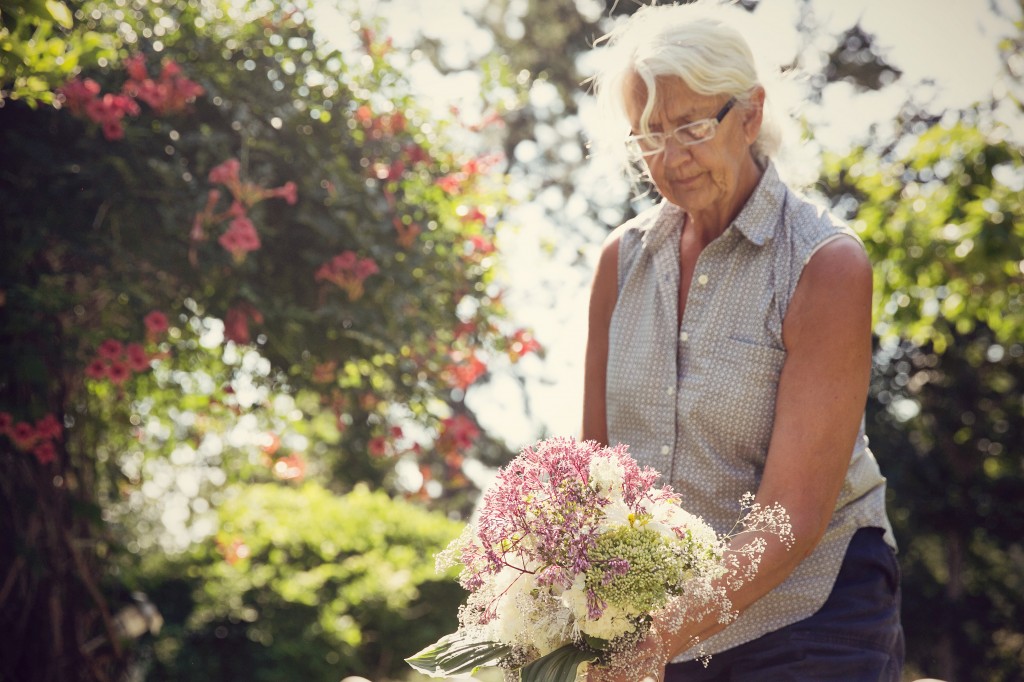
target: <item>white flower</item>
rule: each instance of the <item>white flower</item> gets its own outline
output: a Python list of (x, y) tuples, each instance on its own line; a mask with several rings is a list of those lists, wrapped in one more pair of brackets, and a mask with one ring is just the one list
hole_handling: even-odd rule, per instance
[(624, 469), (620, 462), (615, 458), (604, 456), (596, 456), (591, 459), (589, 469), (589, 485), (597, 491), (610, 495), (613, 499), (622, 497), (622, 484), (625, 473)]
[(585, 620), (588, 614), (585, 586), (585, 579), (582, 574), (576, 576), (573, 585), (562, 593), (561, 598), (561, 602), (572, 614), (577, 621)]
[(631, 525), (630, 518), (632, 511), (624, 501), (620, 498), (612, 498), (611, 501), (602, 507), (603, 517), (599, 525), (599, 530), (604, 533), (614, 528)]
[(580, 630), (587, 635), (606, 640), (611, 640), (635, 629), (634, 623), (630, 620), (628, 612), (624, 609), (613, 605), (608, 605), (605, 609), (600, 618), (595, 621), (584, 620), (579, 623)]
[(667, 539), (675, 539), (680, 536), (677, 532), (684, 534), (688, 529), (697, 543), (707, 546), (715, 546), (718, 542), (718, 537), (714, 530), (699, 517), (686, 511), (669, 499), (664, 499), (653, 502), (646, 500), (641, 502), (641, 509), (652, 517), (646, 527), (658, 533)]
[(528, 624), (523, 607), (527, 602), (519, 597), (530, 598), (529, 592), (535, 587), (532, 575), (509, 568), (505, 568), (493, 578), (487, 589), (491, 594), (498, 596), (494, 606), (496, 617), (487, 623), (488, 631), (491, 638), (506, 643), (516, 643), (521, 641)]

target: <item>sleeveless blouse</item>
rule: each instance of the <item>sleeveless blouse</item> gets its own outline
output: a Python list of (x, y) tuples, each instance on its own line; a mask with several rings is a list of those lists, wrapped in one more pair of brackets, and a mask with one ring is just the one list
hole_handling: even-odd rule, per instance
[[(786, 188), (769, 162), (756, 189), (734, 222), (701, 252), (697, 260), (682, 320), (678, 320), (679, 247), (684, 211), (665, 201), (626, 223), (619, 241), (618, 296), (610, 324), (606, 411), (609, 443), (625, 443), (638, 463), (656, 468), (680, 496), (683, 508), (702, 517), (719, 533), (728, 532), (740, 516), (739, 500), (745, 492), (757, 493), (772, 431), (779, 375), (787, 354), (782, 339), (783, 321), (803, 268), (818, 247), (836, 237), (857, 235), (828, 213)], [(860, 526), (883, 527), (887, 543), (896, 546), (885, 510), (885, 481), (868, 446), (862, 419), (845, 480), (828, 528), (818, 545), (784, 582), (749, 607), (729, 626), (702, 644), (708, 654), (723, 651), (810, 616), (823, 605), (835, 581), (850, 538)], [(699, 654), (695, 647), (674, 660), (691, 660)], [(814, 483), (794, 480), (794, 486)]]

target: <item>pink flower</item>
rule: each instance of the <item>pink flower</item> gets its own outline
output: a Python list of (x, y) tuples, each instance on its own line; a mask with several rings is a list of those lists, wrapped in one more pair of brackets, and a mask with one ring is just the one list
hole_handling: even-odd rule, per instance
[(142, 81), (149, 77), (145, 65), (145, 57), (141, 54), (137, 54), (127, 58), (124, 62), (125, 69), (131, 80)]
[(209, 182), (230, 186), (239, 182), (239, 178), (240, 162), (236, 159), (232, 158), (223, 162), (211, 170), (208, 177)]
[(122, 385), (131, 375), (131, 371), (125, 363), (119, 360), (114, 360), (107, 368), (107, 377), (116, 385)]
[(370, 455), (377, 458), (383, 457), (388, 454), (388, 444), (387, 439), (383, 436), (376, 436), (371, 438), (368, 444), (368, 450)]
[(485, 237), (480, 235), (474, 235), (467, 241), (473, 253), (484, 255), (492, 253), (496, 250), (494, 243)]
[(50, 413), (45, 416), (36, 422), (36, 432), (42, 438), (54, 440), (61, 440), (63, 437), (63, 426), (54, 414)]
[(336, 285), (347, 293), (351, 302), (358, 299), (364, 294), (364, 287), (363, 282), (370, 276), (380, 271), (374, 259), (368, 258), (359, 259), (353, 251), (347, 250), (336, 256), (319, 268), (315, 274), (315, 280), (330, 282)]
[(120, 121), (113, 121), (107, 121), (102, 124), (102, 129), (105, 139), (113, 141), (123, 139), (124, 135), (124, 129)]
[(220, 236), (218, 243), (224, 248), (231, 253), (237, 263), (244, 259), (246, 253), (259, 249), (262, 245), (253, 223), (245, 216), (232, 220), (227, 231)]
[(470, 418), (462, 414), (458, 414), (450, 418), (442, 420), (441, 429), (441, 435), (443, 439), (449, 440), (456, 449), (463, 450), (468, 449), (480, 435), (480, 430)]
[(100, 358), (96, 358), (86, 367), (85, 372), (86, 376), (95, 380), (101, 380), (106, 378), (107, 374), (107, 363)]
[(25, 451), (29, 450), (39, 441), (38, 434), (32, 425), (26, 422), (18, 422), (12, 428), (8, 429), (8, 435), (18, 450)]
[(291, 181), (287, 181), (284, 185), (269, 192), (269, 196), (282, 198), (289, 205), (293, 205), (297, 203), (297, 184)]
[(126, 347), (125, 356), (129, 368), (135, 372), (141, 372), (150, 368), (150, 358), (141, 344), (135, 343), (131, 343)]
[(443, 374), (450, 386), (464, 390), (479, 379), (487, 370), (486, 364), (480, 360), (474, 352), (470, 352), (468, 357), (459, 352), (451, 352), (450, 357), (455, 361), (444, 369)]
[(0, 412), (0, 435), (7, 435), (14, 422), (11, 414), (7, 412)]
[(101, 357), (113, 360), (113, 359), (119, 359), (123, 351), (123, 346), (121, 342), (111, 338), (108, 338), (99, 346), (98, 353)]
[(249, 303), (241, 303), (229, 309), (226, 314), (224, 322), (225, 326), (225, 338), (237, 344), (243, 345), (249, 343), (251, 339), (249, 327), (250, 320), (262, 325), (263, 315)]
[(84, 116), (87, 104), (98, 96), (101, 88), (97, 82), (91, 79), (83, 79), (75, 78), (70, 80), (58, 90), (58, 94), (69, 111), (76, 116)]
[(532, 352), (540, 352), (542, 347), (528, 330), (522, 329), (518, 329), (508, 340), (508, 350), (510, 358), (514, 363), (522, 357)]
[(129, 96), (107, 93), (101, 97), (95, 98), (86, 103), (84, 115), (102, 127), (105, 137), (109, 140), (121, 139), (124, 133), (121, 121), (127, 115), (137, 115), (139, 111), (138, 105)]
[[(567, 578), (564, 572), (579, 574), (591, 568), (589, 553), (600, 530), (604, 515), (600, 510), (607, 501), (608, 491), (590, 483), (591, 463), (598, 456), (611, 461), (609, 467), (621, 472), (622, 500), (632, 513), (642, 514), (644, 501), (671, 494), (671, 488), (654, 488), (658, 473), (648, 467), (641, 470), (624, 445), (604, 449), (595, 441), (578, 442), (573, 439), (555, 437), (526, 448), (499, 474), (484, 496), (473, 542), (462, 555), (466, 569), (460, 579), (466, 588), (475, 589), (487, 581), (487, 576), (498, 572), (508, 565), (538, 564), (546, 567), (557, 566), (560, 570), (544, 571), (537, 577), (540, 584), (557, 584)], [(604, 569), (604, 575), (619, 575), (629, 568), (627, 563), (611, 561)], [(599, 616), (604, 607), (592, 591), (588, 596), (591, 618)], [(532, 541), (509, 548), (507, 538), (528, 538)], [(616, 488), (621, 484), (616, 475)]]
[(466, 180), (466, 176), (461, 173), (453, 173), (440, 178), (434, 183), (448, 194), (457, 194), (460, 192), (462, 183)]
[(57, 459), (57, 453), (53, 443), (48, 441), (37, 445), (33, 448), (32, 452), (40, 464), (45, 465)]
[(125, 62), (129, 75), (129, 81), (125, 84), (124, 91), (128, 96), (140, 99), (153, 109), (159, 115), (165, 115), (182, 111), (204, 91), (202, 87), (182, 75), (182, 70), (176, 63), (170, 60), (165, 61), (158, 80), (149, 79), (141, 54)]
[(167, 331), (169, 327), (168, 318), (164, 313), (158, 310), (151, 310), (145, 317), (143, 321), (148, 334), (155, 337)]

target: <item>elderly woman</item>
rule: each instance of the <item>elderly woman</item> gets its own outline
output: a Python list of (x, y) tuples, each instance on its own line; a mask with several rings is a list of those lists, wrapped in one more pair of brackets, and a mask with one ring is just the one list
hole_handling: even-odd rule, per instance
[[(864, 436), (863, 417), (871, 363), (871, 269), (861, 242), (845, 225), (784, 185), (771, 159), (780, 138), (766, 112), (766, 95), (748, 45), (734, 26), (729, 9), (701, 2), (692, 5), (643, 8), (609, 38), (610, 65), (596, 76), (597, 100), (631, 129), (625, 142), (634, 162), (645, 171), (664, 201), (614, 231), (604, 245), (592, 286), (586, 359), (583, 438), (627, 445), (640, 463), (657, 468), (680, 495), (683, 506), (725, 533), (740, 515), (738, 499), (749, 490), (762, 505), (781, 504), (790, 515), (795, 543), (790, 549), (771, 535), (755, 576), (729, 595), (738, 618), (723, 626), (719, 613), (680, 613), (682, 606), (659, 613), (628, 667), (592, 674), (602, 679), (731, 680), (899, 680), (903, 657), (895, 544), (885, 510), (885, 483)], [(700, 661), (698, 642), (711, 659), (707, 669)]]

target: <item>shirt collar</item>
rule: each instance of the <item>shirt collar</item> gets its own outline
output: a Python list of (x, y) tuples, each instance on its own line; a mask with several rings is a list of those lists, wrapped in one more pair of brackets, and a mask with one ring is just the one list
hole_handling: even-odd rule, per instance
[[(755, 245), (761, 246), (774, 237), (777, 226), (781, 219), (787, 188), (781, 180), (773, 163), (769, 161), (754, 191), (731, 225)], [(678, 237), (678, 230), (682, 225), (685, 214), (681, 208), (663, 199), (653, 217), (653, 223), (644, 233), (642, 240), (643, 248), (656, 250), (668, 236), (674, 234)]]
[(755, 245), (761, 246), (772, 239), (782, 216), (787, 188), (781, 180), (773, 163), (769, 161), (754, 191), (731, 225)]

